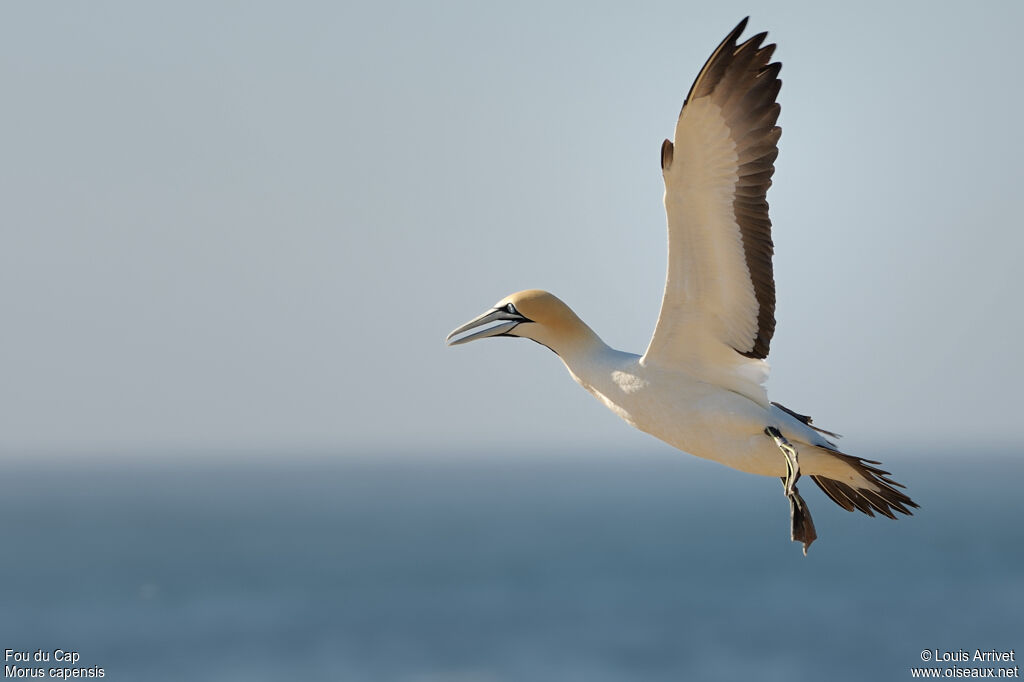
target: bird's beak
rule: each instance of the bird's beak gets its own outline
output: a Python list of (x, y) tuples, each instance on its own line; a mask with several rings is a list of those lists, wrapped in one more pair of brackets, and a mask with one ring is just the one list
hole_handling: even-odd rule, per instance
[[(451, 332), (446, 339), (447, 345), (452, 346), (462, 344), (474, 340), (488, 337), (506, 335), (519, 324), (529, 320), (518, 313), (510, 313), (504, 308), (490, 310)], [(459, 337), (458, 335), (483, 327), (474, 333)]]

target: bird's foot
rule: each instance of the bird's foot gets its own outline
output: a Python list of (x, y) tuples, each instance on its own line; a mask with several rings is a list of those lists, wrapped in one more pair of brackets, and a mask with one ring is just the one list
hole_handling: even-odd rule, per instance
[(790, 503), (791, 525), (791, 541), (802, 543), (805, 557), (809, 547), (817, 537), (813, 522), (808, 508), (798, 491), (796, 483), (800, 477), (799, 463), (796, 450), (776, 427), (767, 427), (764, 432), (773, 439), (785, 457), (787, 473), (782, 479), (784, 487), (784, 492)]
[(791, 541), (802, 543), (803, 555), (807, 556), (807, 550), (817, 537), (816, 532), (810, 512), (795, 486), (789, 496), (791, 520)]

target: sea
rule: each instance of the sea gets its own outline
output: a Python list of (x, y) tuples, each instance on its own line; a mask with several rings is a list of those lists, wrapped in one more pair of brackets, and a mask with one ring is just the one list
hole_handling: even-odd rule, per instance
[[(887, 453), (887, 466), (921, 506), (915, 516), (894, 521), (844, 512), (805, 479), (799, 483), (820, 535), (806, 558), (789, 537), (788, 504), (778, 480), (752, 476), (663, 449), (625, 453), (526, 453), (264, 454), (250, 456), (26, 458), (1, 461), (0, 642), (7, 680), (37, 669), (52, 679), (66, 669), (109, 680), (134, 682), (328, 680), (367, 682), (655, 682), (684, 680), (847, 681), (914, 679), (912, 668), (1014, 667), (1024, 648), (1024, 455), (1009, 450)], [(977, 651), (1014, 652), (1014, 662), (979, 664), (954, 660)]]

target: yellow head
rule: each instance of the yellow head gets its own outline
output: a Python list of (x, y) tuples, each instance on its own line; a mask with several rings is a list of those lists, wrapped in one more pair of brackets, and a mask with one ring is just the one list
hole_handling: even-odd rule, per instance
[(596, 336), (565, 303), (551, 293), (541, 290), (532, 289), (518, 292), (504, 298), (488, 311), (453, 331), (447, 338), (448, 345), (456, 345), (482, 338), (497, 336), (508, 336), (528, 338), (544, 345), (559, 354), (568, 346), (585, 342)]

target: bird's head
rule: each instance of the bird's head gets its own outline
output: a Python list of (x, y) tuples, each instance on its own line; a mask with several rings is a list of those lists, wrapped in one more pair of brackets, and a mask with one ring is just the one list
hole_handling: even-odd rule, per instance
[(456, 345), (487, 337), (507, 336), (528, 338), (542, 344), (561, 355), (560, 349), (567, 344), (584, 340), (594, 334), (566, 304), (551, 293), (541, 290), (525, 290), (507, 296), (481, 315), (456, 329), (446, 339), (447, 345)]

